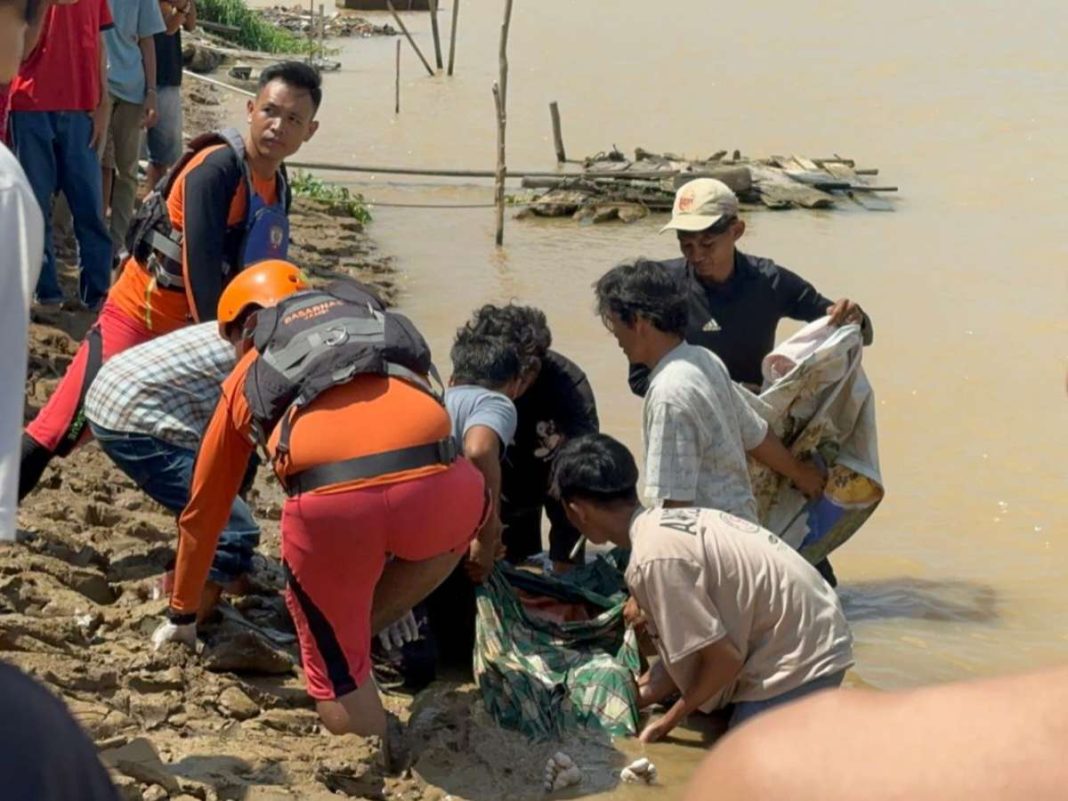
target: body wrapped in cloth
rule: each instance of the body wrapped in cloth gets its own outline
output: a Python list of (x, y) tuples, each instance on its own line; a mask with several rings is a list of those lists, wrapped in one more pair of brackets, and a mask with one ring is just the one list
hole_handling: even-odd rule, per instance
[(634, 632), (625, 627), (621, 611), (625, 597), (622, 573), (612, 559), (601, 558), (572, 572), (567, 581), (500, 565), (478, 591), (474, 675), (487, 709), (500, 726), (521, 731), (534, 739), (556, 739), (569, 732), (587, 728), (617, 736), (635, 735), (638, 721), (636, 675), (641, 666)]

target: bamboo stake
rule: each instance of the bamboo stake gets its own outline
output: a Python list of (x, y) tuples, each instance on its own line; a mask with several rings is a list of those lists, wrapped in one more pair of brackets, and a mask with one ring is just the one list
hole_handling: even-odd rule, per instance
[(399, 114), (400, 110), (400, 89), (401, 49), (401, 43), (399, 39), (396, 42), (396, 69), (395, 92), (395, 114)]
[(430, 0), (430, 15), (433, 41), (435, 53), (436, 68), (440, 71), (443, 67), (442, 52), (438, 20), (438, 0)]
[(314, 58), (314, 29), (315, 19), (314, 0), (309, 0), (309, 13), (308, 36), (308, 50), (307, 63), (311, 63)]
[[(469, 178), (493, 178), (497, 175), (495, 169), (446, 169), (384, 165), (364, 165), (320, 162), (286, 161), (288, 166), (325, 171), (440, 177)], [(584, 179), (603, 181), (659, 180), (674, 177), (684, 173), (668, 170), (644, 172), (634, 171), (587, 171), (564, 173), (557, 171), (513, 170), (509, 172), (509, 177), (527, 177), (565, 180)], [(721, 178), (722, 173), (706, 171), (685, 173), (686, 178)], [(210, 81), (222, 87), (231, 89), (250, 96), (254, 94), (217, 81)], [(203, 80), (207, 77), (190, 72), (183, 72), (190, 78)], [(881, 189), (889, 192), (892, 187), (860, 187), (866, 189)]]
[(453, 75), (456, 40), (457, 24), (459, 7), (460, 0), (452, 0), (452, 15), (450, 35), (450, 46), (447, 73), (449, 77)]
[(505, 151), (505, 127), (506, 123), (504, 102), (498, 82), (494, 82), (492, 88), (496, 111), (497, 121), (497, 165), (495, 173), (495, 182), (494, 201), (496, 217), (495, 242), (497, 246), (501, 246), (503, 242), (504, 210), (504, 189), (506, 174)]
[(497, 114), (497, 165), (495, 181), (496, 228), (495, 243), (500, 247), (503, 242), (506, 165), (506, 122), (508, 66), (507, 53), (507, 45), (513, 4), (513, 0), (506, 0), (499, 45), (499, 83), (493, 84), (493, 93)]
[(513, 4), (513, 0), (506, 0), (504, 15), (504, 19), (502, 23), (499, 50), (500, 90), (502, 101), (502, 109), (506, 109), (507, 105), (507, 90), (508, 72), (507, 49), (508, 38)]
[(318, 33), (319, 43), (318, 56), (321, 62), (322, 61), (325, 53), (325, 34), (326, 22), (324, 4), (319, 4), (319, 11)]
[(429, 76), (434, 77), (434, 72), (424, 56), (402, 20), (397, 12), (392, 0), (386, 0), (387, 6), (391, 12), (400, 29), (423, 64)]
[(558, 163), (562, 164), (566, 162), (566, 155), (562, 138), (560, 114), (557, 101), (550, 102), (550, 111), (552, 123), (555, 152)]

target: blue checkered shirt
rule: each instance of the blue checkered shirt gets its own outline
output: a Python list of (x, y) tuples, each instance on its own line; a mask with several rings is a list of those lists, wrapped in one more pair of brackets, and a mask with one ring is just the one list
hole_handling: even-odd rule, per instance
[(208, 322), (174, 332), (120, 353), (105, 363), (95, 379), (86, 398), (85, 409), (88, 419), (95, 425), (112, 431), (152, 436), (179, 447), (196, 450), (220, 396), (220, 385), (237, 363), (233, 346), (219, 336), (217, 322)]

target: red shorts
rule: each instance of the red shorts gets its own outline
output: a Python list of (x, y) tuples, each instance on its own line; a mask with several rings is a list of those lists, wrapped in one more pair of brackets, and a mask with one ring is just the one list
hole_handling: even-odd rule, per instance
[[(32, 439), (49, 451), (55, 453), (62, 444), (69, 446), (87, 438), (88, 425), (83, 430), (73, 430), (76, 422), (84, 424), (81, 404), (89, 357), (88, 335), (78, 349), (76, 355), (45, 405), (25, 431)], [(98, 330), (101, 340), (102, 361), (106, 361), (118, 353), (153, 339), (157, 334), (147, 329), (143, 324), (132, 318), (109, 300), (103, 306), (94, 326)], [(72, 442), (63, 443), (72, 434)]]
[(281, 522), (282, 554), (287, 576), (286, 602), (298, 634), (308, 693), (315, 700), (330, 700), (349, 694), (365, 683), (371, 674), (371, 616), (374, 591), (389, 555), (408, 561), (425, 560), (464, 548), (474, 536), (483, 516), (484, 482), (481, 473), (462, 457), (445, 471), (405, 481), (328, 494), (302, 494), (286, 501)]

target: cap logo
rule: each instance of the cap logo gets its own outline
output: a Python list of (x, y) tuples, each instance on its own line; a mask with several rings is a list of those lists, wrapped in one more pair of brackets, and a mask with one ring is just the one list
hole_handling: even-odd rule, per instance
[(695, 198), (693, 193), (691, 192), (680, 195), (678, 201), (678, 212), (688, 212), (692, 210)]

